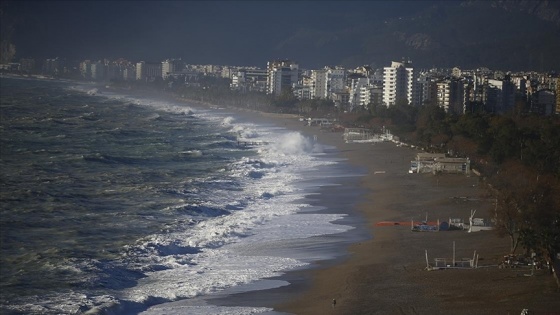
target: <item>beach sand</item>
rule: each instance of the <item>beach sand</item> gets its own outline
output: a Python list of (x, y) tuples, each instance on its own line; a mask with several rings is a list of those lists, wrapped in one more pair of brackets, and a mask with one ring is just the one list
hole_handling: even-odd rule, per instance
[[(467, 222), (472, 209), (477, 211), (475, 217), (489, 220), (495, 204), (476, 175), (443, 174), (408, 174), (410, 163), (421, 150), (398, 145), (392, 142), (374, 143), (345, 143), (341, 133), (323, 130), (318, 127), (307, 126), (294, 115), (271, 114), (227, 108), (248, 120), (268, 123), (296, 131), (323, 144), (335, 146), (348, 164), (365, 169), (367, 174), (360, 179), (360, 187), (365, 193), (360, 203), (350, 203), (364, 217), (366, 229), (370, 235), (363, 241), (351, 244), (347, 250), (349, 254), (340, 259), (316, 263), (313, 268), (289, 272), (281, 278), (290, 282), (288, 286), (256, 292), (241, 293), (217, 303), (227, 305), (248, 305), (274, 308), (275, 314), (281, 313), (302, 315), (327, 314), (519, 314), (526, 308), (533, 314), (560, 314), (560, 294), (553, 277), (544, 270), (536, 270), (532, 276), (530, 268), (498, 268), (503, 256), (509, 252), (509, 237), (500, 237), (493, 231), (468, 232), (464, 231), (412, 232), (410, 225), (376, 226), (380, 221), (419, 222), (425, 219), (447, 221), (451, 218), (460, 218)], [(427, 270), (426, 251), (429, 265), (435, 266), (434, 258), (444, 258), (451, 267), (455, 251), (456, 260), (477, 257), (479, 268)], [(209, 106), (198, 102), (197, 106)]]
[[(280, 289), (288, 298), (273, 306), (275, 311), (296, 314), (518, 314), (528, 308), (534, 314), (560, 314), (560, 294), (552, 277), (543, 270), (537, 270), (532, 277), (530, 268), (503, 269), (497, 268), (503, 256), (509, 252), (509, 237), (498, 237), (494, 230), (470, 233), (466, 231), (412, 232), (410, 226), (375, 226), (379, 221), (418, 222), (426, 219), (447, 221), (451, 218), (460, 218), (467, 222), (472, 209), (477, 211), (475, 217), (490, 219), (496, 202), (487, 193), (476, 175), (443, 174), (408, 174), (410, 164), (419, 150), (390, 142), (376, 143), (345, 143), (341, 134), (304, 125), (299, 119), (290, 116), (259, 113), (243, 113), (258, 120), (266, 120), (316, 139), (320, 143), (336, 146), (347, 163), (367, 169), (367, 175), (359, 180), (367, 196), (356, 206), (365, 219), (371, 238), (348, 247), (349, 255), (342, 261), (320, 264), (314, 269), (293, 272), (286, 277), (294, 284)], [(454, 248), (456, 261), (466, 258), (478, 257), (478, 268), (433, 270), (427, 271), (426, 252), (429, 264), (434, 266), (434, 258), (445, 258), (448, 265), (452, 265)], [(337, 302), (333, 308), (333, 298)]]

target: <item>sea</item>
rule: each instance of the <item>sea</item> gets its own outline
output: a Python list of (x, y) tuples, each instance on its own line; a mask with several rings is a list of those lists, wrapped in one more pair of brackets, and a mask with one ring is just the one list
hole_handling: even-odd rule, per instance
[(254, 306), (249, 298), (239, 305), (212, 303), (212, 298), (218, 296), (227, 301), (227, 296), (250, 291), (256, 296), (266, 290), (291, 286), (285, 275), (293, 271), (313, 267), (316, 262), (342, 257), (347, 244), (367, 237), (353, 208), (360, 196), (355, 184), (363, 172), (344, 163), (335, 148), (318, 143), (315, 139), (270, 123), (252, 121), (222, 108), (201, 107), (172, 99), (107, 88), (91, 83), (4, 76), (0, 78), (0, 219), (1, 251), (0, 314), (276, 314), (270, 305)]

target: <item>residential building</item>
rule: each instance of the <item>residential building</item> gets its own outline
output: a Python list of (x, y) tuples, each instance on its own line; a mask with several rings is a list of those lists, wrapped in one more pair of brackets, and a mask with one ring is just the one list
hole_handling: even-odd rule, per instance
[(383, 104), (383, 89), (382, 84), (372, 85), (370, 91), (370, 100), (369, 105), (375, 107)]
[(136, 64), (136, 79), (139, 80), (153, 81), (157, 78), (162, 78), (162, 62), (151, 62), (141, 61)]
[(431, 75), (427, 73), (424, 73), (419, 75), (416, 83), (415, 96), (413, 99), (415, 100), (414, 106), (423, 106), (435, 102), (437, 94), (437, 87), (436, 83)]
[(91, 79), (91, 61), (89, 60), (85, 60), (81, 62), (79, 68), (80, 66), (80, 70), (81, 76), (85, 79)]
[(486, 105), (486, 107), (491, 109), (494, 113), (502, 114), (508, 111), (513, 109), (515, 104), (515, 96), (516, 90), (515, 86), (507, 76), (502, 80), (488, 79), (484, 87), (484, 92), (483, 100)]
[(309, 76), (302, 75), (301, 78), (300, 82), (297, 83), (299, 84), (293, 85), (293, 90), (294, 94), (297, 98), (301, 100), (306, 99), (311, 99), (312, 97), (313, 81), (311, 77)]
[(298, 83), (299, 72), (299, 68), (298, 64), (292, 61), (288, 60), (275, 60), (277, 61), (267, 62), (267, 94), (279, 95), (288, 88), (292, 88), (292, 85)]
[(315, 99), (327, 99), (329, 95), (328, 93), (327, 74), (327, 69), (323, 69), (319, 70), (311, 70), (311, 82), (312, 86), (311, 91), (311, 97)]
[(167, 79), (170, 75), (180, 72), (183, 70), (184, 64), (181, 59), (168, 59), (164, 61), (161, 64), (162, 71), (161, 76), (163, 79)]
[(453, 69), (452, 67), (451, 75), (453, 78), (457, 78), (455, 79), (461, 78), (462, 74), (462, 72), (460, 68), (456, 67), (454, 67)]
[(328, 67), (327, 70), (327, 96), (335, 92), (339, 91), (343, 91), (345, 87), (345, 80), (347, 72), (344, 68), (338, 67)]
[(123, 79), (127, 81), (130, 80), (135, 80), (136, 78), (136, 67), (132, 64), (133, 65), (128, 65), (124, 67), (123, 72)]
[(458, 114), (461, 114), (465, 112), (466, 99), (464, 83), (460, 80), (456, 79), (446, 79), (436, 83), (437, 92), (436, 95), (436, 104), (441, 107), (447, 112)]
[(399, 102), (404, 101), (409, 104), (415, 104), (414, 95), (415, 85), (416, 79), (414, 70), (410, 61), (397, 62), (393, 61), (390, 67), (384, 67), (383, 88), (383, 103), (387, 106), (393, 106)]
[(233, 90), (237, 90), (243, 92), (253, 91), (262, 92), (266, 92), (267, 74), (267, 69), (249, 68), (241, 69), (236, 73), (232, 75), (232, 81), (229, 87)]
[(91, 79), (97, 81), (101, 81), (105, 79), (105, 65), (102, 63), (98, 61), (99, 62), (92, 63), (90, 64), (91, 74)]
[(555, 113), (557, 105), (556, 102), (556, 96), (553, 90), (547, 89), (542, 89), (533, 94), (531, 98), (530, 111), (539, 115), (544, 116), (549, 116)]
[(349, 86), (349, 93), (350, 91), (349, 99), (349, 103), (351, 111), (359, 107), (364, 107), (368, 105), (371, 99), (370, 94), (370, 87), (368, 78), (361, 75), (351, 79), (351, 82)]

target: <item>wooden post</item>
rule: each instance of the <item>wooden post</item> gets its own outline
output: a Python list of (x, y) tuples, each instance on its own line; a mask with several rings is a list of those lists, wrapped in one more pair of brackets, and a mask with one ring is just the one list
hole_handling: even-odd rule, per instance
[(455, 241), (453, 241), (453, 262), (452, 266), (455, 267)]
[(478, 266), (479, 255), (477, 253), (476, 258), (476, 263), (475, 268), (479, 267)]

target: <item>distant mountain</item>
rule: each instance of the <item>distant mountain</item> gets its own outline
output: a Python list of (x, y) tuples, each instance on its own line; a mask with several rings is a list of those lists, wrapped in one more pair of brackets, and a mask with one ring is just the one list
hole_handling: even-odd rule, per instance
[(330, 64), (335, 60), (337, 64), (349, 67), (366, 64), (381, 67), (387, 65), (393, 60), (409, 58), (416, 67), (451, 67), (458, 66), (465, 69), (475, 68), (484, 66), (492, 69), (513, 70), (560, 71), (560, 2), (554, 1), (509, 0), (501, 1), (455, 1), (441, 2), (422, 11), (411, 15), (388, 19), (377, 18), (375, 14), (349, 17), (341, 22), (337, 30), (307, 27), (298, 30), (275, 47), (285, 54), (298, 55), (300, 64), (315, 67)]

